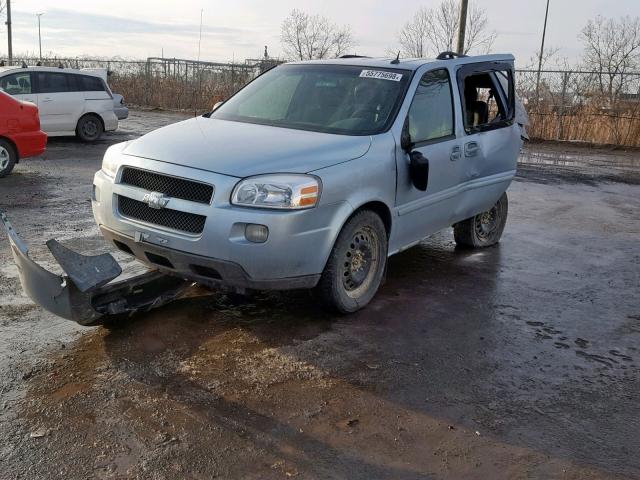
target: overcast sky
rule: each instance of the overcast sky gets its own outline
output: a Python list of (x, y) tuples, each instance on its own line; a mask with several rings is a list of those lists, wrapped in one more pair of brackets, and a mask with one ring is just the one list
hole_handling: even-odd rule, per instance
[[(64, 56), (88, 55), (139, 58), (154, 56), (193, 58), (197, 57), (200, 10), (204, 9), (201, 59), (219, 61), (260, 57), (266, 44), (272, 57), (281, 54), (279, 35), (281, 22), (293, 8), (324, 15), (337, 23), (351, 25), (358, 45), (355, 50), (359, 54), (378, 56), (397, 45), (397, 35), (402, 26), (420, 6), (435, 6), (439, 0), (214, 0), (189, 0), (171, 1), (149, 0), (111, 0), (107, 2), (88, 2), (84, 0), (13, 0), (14, 53), (37, 53), (38, 45), (36, 12), (43, 12), (42, 21), (43, 53), (52, 52)], [(491, 27), (498, 35), (492, 51), (514, 53), (520, 66), (526, 65), (539, 47), (544, 15), (545, 0), (469, 0), (487, 11)], [(577, 35), (588, 20), (599, 14), (605, 16), (640, 15), (640, 0), (551, 0), (547, 33), (547, 45), (561, 47), (559, 55), (575, 62), (580, 56), (581, 47)], [(0, 25), (0, 56), (6, 53), (6, 26)]]

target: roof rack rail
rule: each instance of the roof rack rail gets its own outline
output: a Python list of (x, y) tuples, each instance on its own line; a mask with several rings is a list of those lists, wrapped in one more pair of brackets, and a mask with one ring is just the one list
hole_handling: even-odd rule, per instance
[(439, 54), (436, 58), (438, 60), (446, 60), (453, 59), (457, 57), (460, 58), (467, 57), (467, 55), (454, 52), (450, 51), (444, 51)]
[(369, 56), (359, 55), (347, 54), (339, 57), (341, 59), (345, 59), (362, 58), (370, 58)]

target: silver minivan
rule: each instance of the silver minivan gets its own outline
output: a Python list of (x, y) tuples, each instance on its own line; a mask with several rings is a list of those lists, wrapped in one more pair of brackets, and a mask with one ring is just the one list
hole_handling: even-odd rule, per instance
[(20, 100), (30, 102), (38, 106), (41, 128), (49, 137), (60, 136), (76, 136), (86, 142), (98, 141), (104, 131), (115, 131), (118, 127), (118, 119), (115, 114), (113, 96), (106, 82), (94, 72), (65, 68), (43, 67), (25, 67), (0, 67), (0, 89)]
[(507, 189), (516, 172), (516, 163), (524, 132), (524, 116), (516, 107), (513, 55), (462, 57), (447, 52), (434, 59), (377, 59), (358, 57), (284, 64), (264, 73), (210, 113), (156, 130), (140, 138), (110, 147), (93, 182), (93, 213), (102, 233), (114, 246), (166, 275), (212, 287), (223, 286), (241, 291), (279, 289), (315, 288), (321, 301), (341, 313), (353, 312), (367, 305), (383, 281), (389, 256), (408, 248), (437, 231), (453, 226), (456, 243), (468, 247), (487, 247), (499, 241), (507, 219)]

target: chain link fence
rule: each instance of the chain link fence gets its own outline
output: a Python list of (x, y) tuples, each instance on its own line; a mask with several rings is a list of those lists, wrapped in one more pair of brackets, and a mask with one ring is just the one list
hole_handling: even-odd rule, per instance
[(535, 70), (519, 70), (516, 77), (518, 94), (523, 101), (529, 114), (531, 124), (529, 130), (530, 137), (548, 140), (564, 140), (626, 146), (640, 146), (640, 73), (613, 73), (586, 71), (543, 70), (539, 73)]
[(217, 102), (227, 98), (259, 74), (283, 62), (277, 59), (266, 58), (260, 59), (248, 59), (241, 63), (222, 63), (198, 61), (185, 59), (151, 57), (143, 61), (112, 59), (78, 58), (51, 58), (19, 57), (14, 59), (14, 65), (35, 65), (77, 68), (105, 68), (109, 73), (109, 84), (113, 91), (123, 95), (127, 103), (140, 106), (166, 109), (204, 111), (208, 110)]
[[(549, 140), (564, 140), (626, 146), (640, 146), (640, 72), (611, 74), (591, 71), (533, 70), (518, 70), (516, 74), (517, 90), (529, 114), (531, 124), (528, 130), (531, 138)], [(206, 111), (216, 103), (227, 98), (248, 82), (264, 71), (283, 62), (277, 59), (248, 59), (243, 62), (229, 63), (204, 62), (184, 59), (151, 57), (143, 61), (81, 58), (48, 58), (41, 61), (41, 65), (80, 68), (105, 68), (110, 72), (109, 83), (114, 91), (123, 95), (127, 103), (146, 107), (181, 110)], [(14, 64), (37, 65), (38, 58), (14, 58)]]

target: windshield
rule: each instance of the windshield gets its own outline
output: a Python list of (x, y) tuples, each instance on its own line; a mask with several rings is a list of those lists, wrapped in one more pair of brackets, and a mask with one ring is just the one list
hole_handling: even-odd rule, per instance
[(322, 64), (324, 65), (281, 65), (257, 78), (211, 114), (211, 118), (331, 133), (354, 135), (369, 135), (379, 133), (387, 129), (394, 117), (412, 72), (404, 70)]

